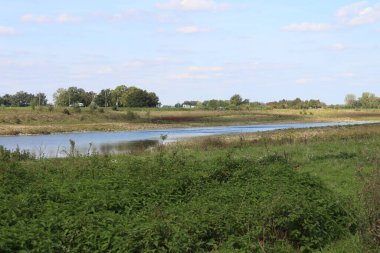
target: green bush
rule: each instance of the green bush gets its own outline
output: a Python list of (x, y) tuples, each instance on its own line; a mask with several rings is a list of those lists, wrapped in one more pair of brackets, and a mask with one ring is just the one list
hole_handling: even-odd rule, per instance
[(189, 155), (181, 151), (167, 152), (163, 151), (150, 156), (109, 158), (111, 157), (86, 157), (38, 161), (19, 164), (11, 169), (0, 167), (0, 252), (26, 251), (31, 252), (49, 251), (54, 252), (205, 252), (210, 251), (233, 252), (291, 252), (297, 250), (307, 252), (318, 249), (339, 238), (353, 228), (347, 202), (325, 187), (321, 181), (310, 175), (296, 172), (286, 160), (274, 156), (260, 161), (247, 158), (236, 159), (230, 152), (215, 158), (203, 159)]
[(66, 107), (63, 111), (64, 114), (69, 115), (71, 114), (69, 110), (68, 110)]

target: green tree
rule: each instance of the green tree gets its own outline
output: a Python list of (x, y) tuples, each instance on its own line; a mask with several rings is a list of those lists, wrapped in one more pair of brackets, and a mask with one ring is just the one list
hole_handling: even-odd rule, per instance
[(54, 104), (58, 106), (69, 106), (69, 94), (66, 89), (62, 88), (59, 88), (53, 95)]
[(378, 97), (376, 97), (374, 93), (366, 92), (365, 91), (359, 99), (359, 102), (362, 107), (367, 108), (376, 108), (379, 106), (380, 102)]
[(102, 89), (99, 94), (95, 97), (95, 102), (98, 106), (107, 107), (112, 106), (112, 92), (114, 92), (110, 89)]
[(123, 106), (122, 102), (121, 104), (121, 99), (124, 94), (125, 92), (126, 94), (128, 87), (124, 85), (119, 85), (121, 86), (117, 86), (112, 92), (112, 101), (115, 106), (116, 104), (116, 107)]
[(45, 93), (38, 93), (34, 95), (34, 100), (36, 101), (36, 105), (41, 106), (46, 106), (47, 104), (47, 98)]
[(237, 94), (233, 95), (230, 99), (230, 104), (234, 106), (238, 106), (242, 104), (243, 103), (243, 99), (242, 98), (239, 94)]
[(147, 93), (147, 107), (156, 107), (160, 105), (159, 98), (156, 94), (157, 93), (152, 92), (148, 92), (150, 93)]
[(350, 107), (354, 107), (357, 101), (356, 98), (357, 97), (353, 94), (347, 94), (345, 98), (345, 104)]

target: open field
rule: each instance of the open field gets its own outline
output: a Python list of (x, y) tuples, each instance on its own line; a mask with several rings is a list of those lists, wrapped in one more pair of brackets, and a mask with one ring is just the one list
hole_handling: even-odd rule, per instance
[(110, 109), (100, 109), (92, 111), (88, 108), (82, 108), (79, 112), (72, 108), (66, 108), (70, 114), (63, 113), (64, 108), (54, 108), (50, 112), (47, 107), (33, 110), (30, 108), (0, 108), (0, 135), (44, 134), (60, 132), (89, 131), (124, 131), (148, 129), (157, 129), (181, 127), (190, 127), (257, 124), (282, 123), (311, 122), (333, 122), (342, 121), (346, 122), (359, 121), (373, 121), (380, 120), (380, 110), (336, 110), (332, 109), (300, 110), (241, 110), (237, 111), (185, 110), (143, 109), (113, 111)]
[(380, 242), (380, 157), (380, 125), (369, 125), (289, 130), (233, 136), (224, 136), (193, 139), (175, 145), (161, 146), (155, 150), (126, 155), (102, 157), (96, 156), (59, 159), (29, 160), (17, 155), (0, 155), (0, 252), (26, 251), (31, 252), (47, 251), (61, 252), (258, 252), (379, 252)]

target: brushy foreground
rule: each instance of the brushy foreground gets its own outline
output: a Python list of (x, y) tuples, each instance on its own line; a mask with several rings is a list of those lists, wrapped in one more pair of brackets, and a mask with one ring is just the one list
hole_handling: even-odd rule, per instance
[(106, 157), (72, 157), (65, 159), (27, 160), (27, 154), (11, 156), (4, 151), (0, 164), (0, 252), (236, 252), (358, 252), (378, 252), (380, 215), (380, 175), (375, 170), (380, 163), (378, 157), (380, 139), (377, 134), (378, 125), (339, 128), (341, 135), (329, 135), (328, 139), (316, 138), (313, 130), (302, 130), (314, 133), (310, 139), (288, 137), (299, 134), (294, 130), (283, 132), (286, 139), (262, 139), (251, 141), (222, 142), (209, 139), (198, 146), (186, 146), (160, 147), (158, 151), (133, 155)]
[(351, 221), (347, 202), (326, 188), (320, 180), (307, 174), (295, 172), (290, 164), (281, 157), (273, 155), (263, 157), (259, 160), (233, 158), (228, 154), (205, 161), (181, 154), (171, 153), (142, 159), (133, 157), (120, 163), (104, 158), (87, 158), (74, 161), (60, 161), (32, 164), (11, 164), (1, 168), (0, 247), (1, 252), (30, 251), (71, 252), (143, 252), (147, 251), (192, 252), (219, 250), (228, 252), (234, 250), (247, 251), (286, 252), (296, 248), (306, 251), (322, 247), (355, 228)]

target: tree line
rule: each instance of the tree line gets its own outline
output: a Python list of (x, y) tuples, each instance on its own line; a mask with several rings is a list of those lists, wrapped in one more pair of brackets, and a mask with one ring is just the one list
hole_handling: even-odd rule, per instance
[(95, 104), (102, 107), (156, 107), (160, 105), (159, 99), (157, 95), (153, 92), (149, 92), (133, 86), (129, 87), (124, 85), (120, 85), (113, 89), (103, 89), (97, 94), (91, 91), (88, 92), (83, 89), (75, 87), (70, 87), (66, 89), (58, 89), (56, 93), (55, 92), (53, 96), (55, 105), (62, 106), (71, 106), (81, 104), (84, 106), (88, 106), (92, 104)]
[(10, 94), (5, 94), (4, 96), (0, 96), (0, 105), (7, 106), (17, 107), (34, 106), (43, 106), (47, 105), (48, 100), (47, 102), (46, 94), (44, 93), (38, 93), (36, 94), (28, 93), (24, 91), (20, 91), (12, 95)]
[(373, 93), (367, 92), (363, 92), (361, 96), (357, 98), (354, 94), (347, 94), (345, 98), (345, 103), (346, 107), (351, 108), (370, 108), (368, 109), (375, 108), (380, 108), (380, 98), (378, 97)]
[(299, 98), (292, 100), (283, 100), (270, 102), (266, 103), (256, 102), (251, 102), (247, 99), (243, 99), (239, 94), (235, 94), (228, 100), (221, 100), (215, 99), (203, 101), (185, 101), (181, 104), (182, 103), (177, 103), (174, 107), (181, 108), (191, 108), (198, 107), (196, 108), (215, 109), (232, 109), (242, 107), (258, 108), (265, 109), (263, 108), (274, 109), (307, 109), (311, 108), (313, 109), (324, 108), (328, 106), (319, 100), (312, 99), (310, 100), (302, 100)]
[[(73, 86), (66, 89), (61, 88), (56, 91), (53, 96), (53, 101), (56, 106), (89, 106), (92, 104), (102, 107), (130, 107), (134, 108), (141, 107), (157, 107), (161, 105), (158, 96), (153, 92), (149, 92), (133, 86), (129, 87), (121, 85), (113, 89), (104, 89), (97, 93)], [(277, 109), (315, 109), (329, 107), (324, 103), (317, 99), (303, 100), (299, 98), (292, 100), (282, 100), (265, 103), (257, 102), (251, 102), (247, 99), (243, 99), (240, 94), (235, 94), (228, 100), (213, 99), (204, 101), (185, 101), (174, 106), (177, 108), (193, 108), (218, 109), (234, 109), (242, 107)], [(19, 91), (14, 94), (6, 94), (0, 97), (0, 105), (5, 106), (19, 107), (32, 106), (46, 106), (48, 103), (47, 97), (45, 93), (38, 93), (34, 94), (23, 91)], [(363, 92), (361, 96), (357, 98), (354, 94), (348, 94), (345, 98), (345, 108), (380, 108), (380, 98), (373, 93), (367, 92)]]
[[(61, 88), (56, 91), (53, 96), (54, 104), (57, 106), (89, 106), (92, 104), (103, 107), (156, 107), (160, 105), (159, 97), (153, 92), (149, 92), (133, 86), (129, 87), (121, 85), (113, 89), (103, 89), (98, 94), (92, 91), (87, 91), (81, 88), (75, 87), (70, 87), (66, 89)], [(1, 97), (0, 98), (0, 105), (16, 107), (31, 106), (43, 106), (47, 105), (48, 101), (44, 93), (31, 94), (23, 91), (20, 91), (13, 95), (7, 94)]]

